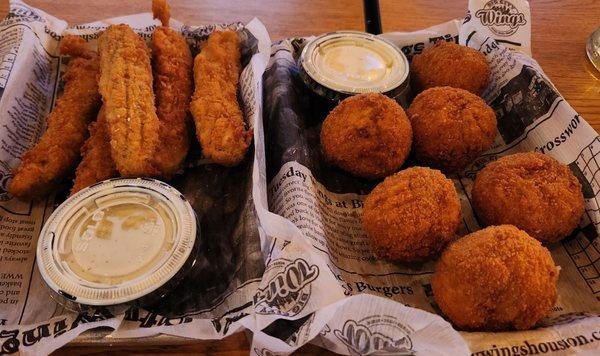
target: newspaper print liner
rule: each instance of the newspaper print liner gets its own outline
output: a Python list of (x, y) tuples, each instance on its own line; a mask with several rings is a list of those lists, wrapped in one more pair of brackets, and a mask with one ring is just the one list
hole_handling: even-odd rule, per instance
[[(89, 327), (103, 326), (120, 327), (114, 336), (129, 337), (154, 335), (159, 332), (197, 338), (220, 338), (244, 327), (254, 331), (252, 354), (287, 354), (310, 341), (345, 354), (376, 349), (363, 348), (364, 344), (353, 344), (350, 330), (361, 330), (369, 338), (353, 340), (372, 340), (390, 352), (409, 352), (467, 354), (466, 344), (444, 319), (421, 309), (434, 311), (427, 287), (418, 277), (429, 273), (413, 267), (405, 274), (410, 282), (400, 286), (388, 286), (358, 281), (340, 283), (341, 274), (335, 272), (329, 262), (297, 226), (300, 219), (294, 223), (268, 211), (268, 199), (272, 200), (273, 193), (267, 194), (267, 174), (272, 188), (282, 181), (273, 178), (278, 172), (273, 167), (271, 156), (267, 168), (263, 123), (260, 119), (263, 88), (258, 78), (267, 63), (256, 56), (251, 61), (253, 80), (241, 81), (242, 92), (247, 89), (254, 97), (256, 105), (246, 109), (253, 119), (256, 144), (252, 169), (252, 194), (260, 224), (260, 244), (268, 272), (257, 287), (240, 288), (225, 296), (224, 304), (241, 305), (237, 302), (252, 299), (269, 301), (267, 290), (272, 281), (280, 281), (282, 276), (300, 276), (292, 281), (294, 293), (286, 294), (276, 287), (272, 296), (285, 295), (286, 299), (269, 299), (278, 301), (271, 313), (255, 314), (252, 302), (233, 309), (220, 303), (221, 313), (208, 309), (204, 315), (220, 315), (216, 318), (199, 320), (189, 316), (168, 317), (137, 309), (116, 316), (105, 309), (91, 314), (65, 315), (44, 322), (7, 328), (3, 325), (2, 347), (15, 347), (24, 353), (47, 353), (61, 346)], [(324, 200), (334, 202), (331, 195), (306, 167), (292, 164), (297, 154), (307, 161), (312, 161), (310, 135), (285, 135), (284, 126), (288, 132), (304, 133), (307, 124), (293, 105), (306, 105), (307, 101), (302, 98), (300, 87), (293, 85), (294, 68), (291, 53), (296, 51), (303, 41), (290, 41), (273, 47), (273, 52), (279, 52), (286, 59), (275, 69), (291, 75), (271, 76), (271, 85), (267, 75), (264, 90), (267, 96), (265, 111), (287, 112), (286, 120), (267, 123), (269, 133), (279, 135), (267, 141), (271, 154), (279, 150), (281, 162), (292, 162), (281, 170), (288, 182), (309, 183), (318, 187)], [(502, 334), (501, 338), (484, 333), (462, 333), (473, 353), (502, 353), (507, 346), (545, 351), (554, 346), (575, 350), (593, 337), (600, 321), (582, 313), (577, 317), (567, 314), (550, 321), (556, 326), (520, 333)], [(432, 39), (458, 39), (458, 20), (429, 29), (409, 34), (390, 34), (392, 38), (403, 38), (405, 42), (396, 41), (406, 53), (421, 49)], [(44, 33), (44, 27), (55, 28), (57, 33), (66, 27), (65, 23), (14, 0), (11, 5), (17, 12), (33, 15), (24, 17)], [(364, 182), (358, 182), (333, 174), (328, 186), (354, 187), (348, 191), (367, 193), (371, 187)], [(428, 307), (412, 308), (393, 301), (415, 294)], [(351, 193), (335, 195), (337, 201), (360, 207), (361, 195)], [(517, 31), (510, 39), (521, 37), (521, 49), (529, 48), (529, 27), (521, 26), (525, 31)], [(384, 282), (397, 274), (382, 275), (370, 267), (363, 275)], [(527, 2), (511, 1), (515, 6), (529, 18)], [(40, 290), (31, 288), (29, 306), (42, 305), (34, 302)], [(470, 1), (469, 6), (471, 14), (484, 5), (482, 1)], [(43, 208), (32, 207), (28, 214), (43, 216)], [(418, 322), (430, 321), (433, 328), (418, 328)], [(356, 220), (357, 214), (346, 213), (346, 222)], [(258, 41), (259, 53), (268, 48), (263, 41)], [(260, 31), (255, 23), (249, 23), (255, 34)], [(310, 296), (296, 303), (295, 296)], [(54, 66), (47, 66), (46, 70), (56, 74)], [(557, 261), (563, 268), (571, 261)], [(50, 102), (39, 113), (48, 112)], [(278, 90), (280, 101), (272, 100)], [(317, 116), (308, 118), (309, 122), (319, 120)], [(427, 330), (421, 338), (417, 337), (421, 330)], [(40, 36), (45, 42), (52, 35)], [(580, 286), (581, 282), (576, 278), (573, 285)], [(41, 19), (49, 22), (39, 27)], [(315, 278), (315, 267), (320, 270)], [(353, 294), (359, 291), (370, 294)]]
[[(252, 300), (264, 271), (260, 232), (252, 199), (253, 175), (253, 149), (242, 164), (234, 168), (225, 168), (204, 162), (197, 146), (191, 149), (185, 174), (169, 182), (184, 194), (196, 212), (204, 238), (195, 267), (182, 283), (158, 303), (146, 306), (147, 310), (136, 308), (100, 308), (80, 313), (72, 313), (50, 298), (34, 264), (36, 240), (43, 221), (67, 192), (58, 192), (56, 198), (37, 204), (14, 200), (3, 189), (0, 198), (0, 231), (27, 231), (15, 238), (2, 233), (0, 240), (3, 246), (25, 246), (18, 250), (11, 247), (10, 252), (1, 251), (3, 270), (0, 274), (0, 290), (12, 293), (16, 305), (0, 304), (0, 345), (2, 352), (19, 352), (23, 354), (46, 354), (70, 341), (85, 330), (100, 326), (108, 326), (114, 329), (113, 338), (147, 336), (163, 333), (199, 338), (222, 338), (243, 328), (242, 320), (252, 312)], [(149, 13), (121, 17), (68, 28), (66, 23), (20, 1), (11, 1), (9, 15), (0, 25), (3, 40), (0, 46), (0, 109), (10, 114), (0, 117), (4, 128), (0, 137), (6, 144), (0, 150), (0, 166), (4, 189), (10, 177), (10, 171), (24, 150), (38, 140), (45, 126), (45, 118), (60, 91), (60, 75), (68, 61), (58, 55), (58, 40), (66, 33), (80, 35), (94, 47), (101, 30), (111, 23), (126, 23), (147, 40), (157, 24)], [(171, 20), (171, 26), (186, 36), (194, 54), (212, 31), (228, 28), (237, 31), (241, 40), (243, 69), (240, 79), (239, 96), (248, 126), (253, 127), (259, 118), (262, 95), (260, 81), (267, 62), (270, 40), (264, 26), (256, 19), (245, 25), (238, 23), (228, 25), (190, 26)], [(18, 259), (12, 256), (22, 252), (26, 254)]]
[[(378, 260), (373, 254), (360, 225), (360, 213), (364, 197), (374, 184), (353, 177), (325, 163), (319, 148), (320, 124), (330, 109), (316, 99), (298, 78), (297, 58), (306, 40), (297, 38), (282, 41), (273, 45), (271, 59), (264, 76), (265, 96), (264, 116), (266, 169), (267, 203), (271, 211), (287, 219), (291, 227), (260, 213), (261, 224), (277, 230), (271, 234), (302, 250), (296, 255), (312, 253), (315, 266), (324, 262), (338, 284), (321, 284), (314, 280), (312, 291), (320, 288), (350, 296), (347, 300), (360, 296), (366, 298), (354, 308), (344, 308), (342, 299), (332, 303), (329, 299), (313, 316), (301, 315), (292, 322), (278, 322), (278, 330), (263, 329), (270, 337), (255, 335), (253, 352), (264, 355), (266, 349), (275, 352), (292, 352), (298, 340), (315, 333), (309, 329), (322, 327), (322, 334), (334, 336), (317, 339), (312, 342), (344, 354), (367, 352), (417, 352), (428, 346), (430, 354), (468, 354), (468, 349), (434, 349), (441, 344), (430, 334), (425, 345), (417, 343), (407, 330), (397, 327), (393, 338), (365, 336), (376, 334), (368, 326), (377, 318), (389, 328), (395, 328), (393, 319), (385, 320), (385, 315), (399, 316), (408, 312), (393, 307), (401, 304), (382, 305), (381, 297), (442, 315), (433, 299), (429, 281), (434, 264), (397, 265)], [(494, 146), (453, 179), (460, 194), (464, 220), (461, 229), (461, 236), (480, 228), (470, 206), (470, 190), (475, 173), (487, 163), (512, 152), (536, 150), (553, 156), (570, 167), (583, 183), (586, 200), (586, 213), (579, 228), (564, 242), (550, 247), (555, 262), (562, 267), (559, 285), (559, 299), (551, 314), (533, 330), (507, 333), (459, 333), (473, 354), (522, 354), (540, 352), (590, 350), (599, 348), (600, 276), (600, 246), (596, 226), (600, 221), (596, 199), (600, 186), (594, 174), (599, 168), (594, 157), (600, 150), (598, 135), (563, 99), (535, 61), (529, 57), (530, 17), (526, 1), (469, 1), (469, 12), (464, 21), (453, 21), (414, 33), (392, 33), (382, 35), (397, 45), (410, 57), (438, 40), (456, 41), (481, 51), (492, 67), (491, 83), (483, 96), (498, 114), (499, 132)], [(318, 322), (323, 313), (332, 313), (339, 322), (336, 329)], [(511, 27), (510, 18), (515, 20), (515, 30), (505, 38), (489, 27)], [(365, 343), (354, 343), (346, 336), (348, 330), (361, 330)], [(481, 13), (507, 10), (508, 18), (492, 21), (492, 16)], [(359, 318), (357, 314), (375, 304), (375, 313)], [(288, 347), (275, 342), (273, 338), (283, 341)], [(363, 348), (366, 344), (379, 346)]]

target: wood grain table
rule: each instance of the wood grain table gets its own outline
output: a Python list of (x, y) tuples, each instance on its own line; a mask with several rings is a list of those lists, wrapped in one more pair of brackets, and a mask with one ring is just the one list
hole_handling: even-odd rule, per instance
[[(532, 24), (532, 46), (533, 56), (539, 63), (563, 96), (596, 130), (600, 132), (600, 73), (589, 63), (585, 54), (585, 40), (600, 24), (600, 0), (536, 0), (531, 2)], [(239, 21), (246, 22), (257, 16), (266, 25), (272, 40), (301, 35), (310, 35), (337, 30), (364, 30), (364, 24), (361, 0), (201, 0), (171, 0), (172, 17), (190, 24), (206, 24)], [(440, 1), (436, 0), (380, 0), (384, 32), (395, 31), (414, 31), (452, 19), (465, 17), (467, 0)], [(180, 340), (178, 345), (163, 345), (160, 338), (143, 347), (138, 343), (117, 343), (111, 346), (94, 346), (93, 340), (78, 340), (57, 352), (61, 354), (103, 354), (108, 351), (126, 354), (133, 353), (162, 353), (249, 354), (249, 344), (243, 332), (219, 341)], [(113, 0), (93, 1), (71, 0), (24, 0), (29, 4), (65, 20), (71, 25), (93, 21), (97, 19), (150, 11), (150, 0)], [(302, 348), (299, 354), (319, 354), (328, 352), (309, 345)], [(0, 17), (5, 17), (8, 7), (8, 0), (1, 0), (0, 5)]]

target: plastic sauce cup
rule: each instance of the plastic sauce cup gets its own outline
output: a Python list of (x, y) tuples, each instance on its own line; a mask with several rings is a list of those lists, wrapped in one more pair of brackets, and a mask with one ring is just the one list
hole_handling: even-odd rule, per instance
[(138, 300), (151, 300), (150, 296), (160, 297), (166, 293), (165, 287), (173, 287), (191, 267), (195, 262), (194, 250), (197, 234), (196, 216), (191, 206), (176, 189), (158, 180), (138, 178), (134, 179), (113, 179), (88, 187), (68, 199), (55, 210), (42, 229), (37, 248), (37, 262), (42, 278), (53, 291), (64, 297), (65, 301), (94, 306), (118, 305)]
[(389, 41), (367, 33), (352, 31), (340, 31), (325, 34), (318, 37), (309, 42), (304, 48), (299, 59), (299, 74), (303, 82), (313, 91), (320, 96), (335, 102), (355, 94), (375, 92), (384, 94), (397, 100), (401, 105), (406, 107), (409, 94), (409, 64), (407, 59), (400, 49)]

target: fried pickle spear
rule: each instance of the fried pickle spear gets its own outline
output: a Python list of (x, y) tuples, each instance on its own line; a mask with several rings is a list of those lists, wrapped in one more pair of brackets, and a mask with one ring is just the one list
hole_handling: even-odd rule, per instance
[[(168, 8), (165, 1), (153, 1), (154, 18), (161, 18), (163, 25), (154, 31), (151, 42), (152, 54), (152, 61), (154, 80), (154, 91), (156, 99), (156, 109), (159, 122), (159, 132), (160, 142), (153, 162), (158, 171), (158, 175), (168, 179), (180, 169), (181, 165), (187, 154), (190, 142), (188, 115), (189, 105), (192, 92), (192, 55), (184, 37), (172, 29), (167, 27), (169, 19)], [(163, 2), (162, 6), (155, 5)]]
[(86, 187), (98, 182), (118, 176), (118, 172), (112, 159), (110, 150), (111, 148), (109, 140), (108, 130), (103, 108), (101, 108), (96, 121), (90, 124), (89, 128), (90, 136), (81, 149), (82, 160), (77, 168), (74, 184), (71, 190), (71, 195)]
[(240, 55), (240, 46), (237, 34), (233, 31), (221, 31), (212, 33), (209, 37), (207, 42), (195, 59), (194, 64), (194, 72), (195, 90), (190, 109), (195, 121), (197, 136), (205, 156), (217, 163), (226, 166), (234, 166), (240, 163), (243, 159), (252, 139), (252, 132), (246, 129), (240, 106), (237, 99), (237, 87), (241, 70)]
[(157, 172), (151, 161), (156, 152), (159, 141), (159, 124), (154, 104), (153, 81), (150, 60), (149, 50), (142, 38), (137, 35), (130, 27), (124, 24), (109, 26), (105, 32), (98, 38), (98, 49), (100, 57), (100, 67), (99, 90), (102, 96), (110, 140), (112, 157), (119, 172), (123, 176), (155, 176)]
[(21, 163), (16, 169), (8, 190), (13, 195), (21, 199), (29, 199), (42, 197), (50, 192), (73, 170), (79, 159), (80, 150), (88, 135), (88, 125), (96, 115), (100, 102), (100, 96), (98, 92), (97, 79), (99, 68), (99, 61), (96, 53), (86, 48), (84, 40), (76, 36), (68, 35), (62, 39), (60, 47), (61, 53), (72, 57), (63, 76), (65, 82), (64, 91), (47, 119), (47, 128), (39, 142), (23, 155)]

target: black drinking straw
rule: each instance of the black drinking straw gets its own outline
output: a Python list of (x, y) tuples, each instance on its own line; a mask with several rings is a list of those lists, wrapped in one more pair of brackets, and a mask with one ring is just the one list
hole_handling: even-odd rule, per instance
[(377, 35), (382, 33), (381, 19), (379, 5), (379, 0), (363, 0), (363, 6), (365, 22), (365, 31), (372, 34)]

